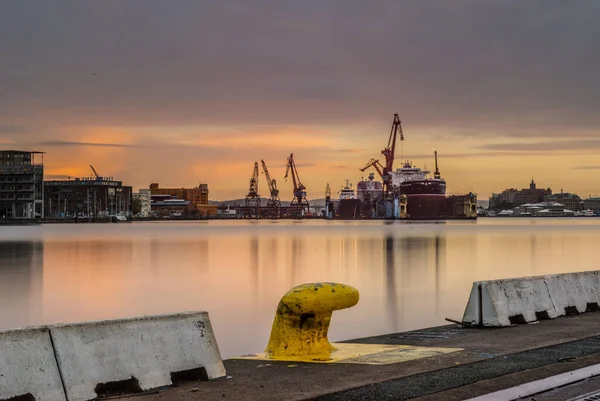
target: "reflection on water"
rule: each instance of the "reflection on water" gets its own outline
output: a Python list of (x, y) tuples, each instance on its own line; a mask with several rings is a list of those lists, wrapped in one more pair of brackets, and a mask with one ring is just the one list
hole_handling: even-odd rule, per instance
[(42, 285), (43, 277), (43, 245), (41, 241), (24, 241), (0, 242), (0, 329), (19, 326), (23, 322), (39, 322), (41, 318), (43, 289)]
[(306, 282), (333, 281), (349, 284), (359, 289), (361, 300), (356, 307), (334, 313), (330, 339), (338, 340), (445, 324), (444, 317), (461, 318), (473, 280), (489, 279), (595, 269), (595, 245), (600, 239), (600, 219), (517, 220), (482, 219), (477, 222), (449, 222), (445, 224), (409, 224), (374, 222), (282, 221), (275, 224), (268, 222), (152, 223), (101, 225), (53, 225), (0, 228), (0, 329), (36, 324), (87, 320), (195, 310), (208, 310), (224, 357), (264, 350), (277, 304), (282, 295), (292, 287)]

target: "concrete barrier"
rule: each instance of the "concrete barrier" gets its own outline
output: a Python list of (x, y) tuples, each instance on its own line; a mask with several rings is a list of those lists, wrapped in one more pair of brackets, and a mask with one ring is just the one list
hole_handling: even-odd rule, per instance
[(54, 354), (49, 331), (46, 327), (32, 327), (32, 328), (4, 331), (0, 331), (0, 400), (19, 399), (41, 401), (61, 401), (66, 400)]
[(69, 401), (81, 401), (93, 399), (108, 390), (141, 391), (171, 385), (176, 377), (185, 376), (189, 379), (212, 379), (222, 377), (226, 374), (207, 312), (192, 312), (172, 315), (148, 316), (137, 318), (50, 326), (58, 365)]
[(568, 314), (600, 310), (600, 271), (583, 272), (520, 278), (474, 282), (462, 321), (469, 324), (480, 326), (509, 326), (515, 323), (525, 323), (543, 319), (551, 319)]

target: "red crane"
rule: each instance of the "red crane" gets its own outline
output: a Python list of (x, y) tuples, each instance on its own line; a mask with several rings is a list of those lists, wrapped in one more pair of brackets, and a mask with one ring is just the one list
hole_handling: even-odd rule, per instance
[(265, 162), (261, 158), (262, 168), (263, 166), (263, 171), (265, 175), (270, 193), (270, 199), (268, 200), (267, 207), (278, 208), (281, 204), (279, 197), (279, 191), (277, 188), (276, 180), (271, 178), (269, 173)]
[(404, 138), (401, 126), (401, 122), (397, 113), (394, 114), (393, 122), (390, 133), (387, 146), (381, 153), (385, 156), (386, 162), (382, 172), (382, 176), (384, 188), (384, 193), (389, 193), (391, 186), (392, 181), (390, 173), (393, 171), (393, 165), (395, 153), (397, 134), (400, 133), (400, 140), (403, 142)]
[(252, 176), (250, 180), (249, 191), (245, 199), (245, 207), (259, 207), (261, 202), (260, 201), (260, 196), (258, 193), (258, 164), (259, 163), (255, 162)]
[(367, 163), (364, 167), (359, 170), (364, 172), (364, 171), (370, 167), (374, 167), (381, 178), (383, 178), (383, 174), (382, 169), (384, 168), (379, 161), (379, 160), (372, 158)]
[(287, 180), (288, 174), (291, 170), (294, 188), (293, 193), (294, 197), (289, 205), (293, 206), (301, 206), (309, 208), (309, 204), (306, 198), (306, 187), (301, 183), (295, 164), (293, 157), (293, 153), (291, 153), (289, 157), (288, 156), (286, 171), (284, 178)]

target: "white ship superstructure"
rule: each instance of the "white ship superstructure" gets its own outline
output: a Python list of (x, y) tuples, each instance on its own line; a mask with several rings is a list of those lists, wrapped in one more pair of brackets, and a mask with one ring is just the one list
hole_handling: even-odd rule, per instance
[(357, 196), (356, 196), (351, 184), (350, 184), (348, 180), (346, 180), (346, 185), (341, 190), (339, 194), (340, 195), (339, 199), (342, 200), (353, 199), (357, 199)]
[(405, 161), (401, 167), (390, 173), (392, 181), (392, 188), (399, 188), (401, 183), (412, 180), (422, 180), (426, 179), (428, 174), (430, 174), (430, 171), (421, 169), (413, 165), (411, 161)]
[(380, 198), (383, 192), (383, 185), (381, 181), (376, 181), (374, 173), (370, 173), (367, 179), (363, 179), (358, 182), (357, 191), (357, 197), (362, 201), (367, 201), (374, 200)]

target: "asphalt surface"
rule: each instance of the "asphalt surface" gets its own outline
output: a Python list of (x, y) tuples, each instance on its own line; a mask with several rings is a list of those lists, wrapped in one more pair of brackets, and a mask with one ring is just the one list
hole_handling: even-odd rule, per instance
[(214, 400), (343, 400), (462, 400), (593, 364), (600, 363), (600, 312), (574, 316), (498, 329), (475, 329), (454, 325), (450, 325), (415, 331), (353, 340), (347, 342), (382, 344), (398, 344), (437, 347), (463, 348), (463, 351), (386, 365), (296, 363), (230, 359), (223, 362), (231, 379), (187, 383), (150, 394), (120, 399), (135, 401)]
[[(408, 400), (430, 394), (437, 394), (437, 399), (443, 391), (476, 383), (485, 378), (494, 378), (560, 363), (589, 355), (600, 354), (600, 336), (574, 342), (521, 352), (466, 365), (434, 371), (370, 385), (334, 394), (316, 397), (320, 401), (361, 400)], [(460, 397), (469, 398), (488, 393), (488, 390), (479, 391), (473, 389)]]

